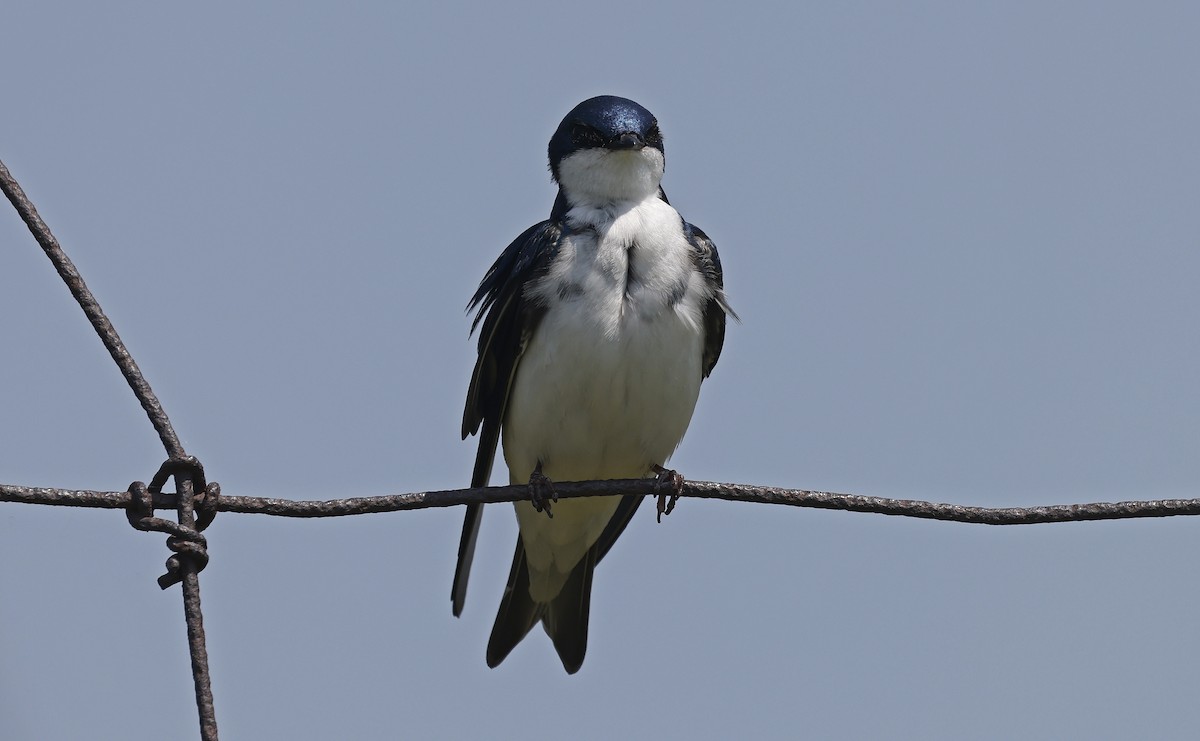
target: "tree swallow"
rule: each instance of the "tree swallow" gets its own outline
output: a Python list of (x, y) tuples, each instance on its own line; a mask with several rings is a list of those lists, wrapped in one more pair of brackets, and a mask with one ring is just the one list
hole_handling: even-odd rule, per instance
[[(487, 665), (496, 667), (539, 621), (543, 624), (568, 674), (579, 670), (585, 655), (593, 571), (631, 519), (642, 497), (608, 496), (555, 501), (551, 481), (595, 480), (676, 475), (663, 467), (688, 428), (703, 378), (710, 374), (722, 349), (727, 314), (735, 317), (724, 296), (722, 269), (714, 243), (670, 206), (660, 184), (665, 168), (664, 142), (655, 117), (641, 105), (618, 96), (599, 96), (580, 103), (563, 119), (549, 143), (549, 167), (559, 190), (549, 218), (518, 235), (488, 270), (467, 309), (479, 308), (471, 329), (482, 327), (463, 419), (462, 438), (481, 431), (471, 487), (486, 486), (501, 436), (511, 484), (530, 484), (533, 501), (515, 503), (519, 534), (510, 575), (487, 648)], [(461, 615), (483, 506), (468, 504), (452, 591), (453, 615)]]

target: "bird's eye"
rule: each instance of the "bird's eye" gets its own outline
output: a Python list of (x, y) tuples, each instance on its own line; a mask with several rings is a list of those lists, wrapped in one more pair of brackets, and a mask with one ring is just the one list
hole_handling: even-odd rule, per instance
[(659, 128), (657, 124), (653, 124), (648, 130), (645, 139), (647, 145), (661, 149), (663, 142), (662, 136)]
[(571, 134), (572, 141), (576, 146), (585, 147), (597, 147), (603, 145), (603, 140), (599, 133), (590, 127), (583, 124), (576, 124), (572, 127)]

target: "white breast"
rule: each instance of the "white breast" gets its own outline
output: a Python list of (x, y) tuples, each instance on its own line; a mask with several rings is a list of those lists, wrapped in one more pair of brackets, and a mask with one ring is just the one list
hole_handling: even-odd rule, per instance
[[(665, 464), (683, 436), (692, 415), (702, 378), (702, 307), (712, 294), (694, 265), (677, 211), (655, 197), (618, 212), (578, 207), (567, 216), (571, 228), (547, 277), (529, 288), (529, 298), (544, 303), (547, 310), (520, 361), (505, 420), (503, 443), (512, 483), (525, 483), (540, 460), (545, 474), (556, 481), (643, 477), (657, 464)], [(566, 575), (598, 537), (615, 510), (618, 496), (558, 502), (552, 520), (525, 503), (518, 504), (517, 512), (530, 570), (532, 597), (545, 602), (559, 592)]]

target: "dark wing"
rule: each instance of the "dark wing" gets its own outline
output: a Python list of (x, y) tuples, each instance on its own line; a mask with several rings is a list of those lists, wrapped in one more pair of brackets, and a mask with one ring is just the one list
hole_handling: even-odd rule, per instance
[(727, 302), (723, 288), (723, 273), (717, 249), (715, 245), (701, 229), (685, 222), (684, 231), (693, 249), (692, 255), (694, 263), (710, 286), (714, 289), (713, 297), (703, 309), (703, 319), (705, 330), (705, 341), (703, 353), (703, 377), (709, 376), (718, 360), (723, 346), (727, 313), (737, 321), (738, 317)]
[[(524, 287), (532, 279), (544, 274), (551, 259), (558, 249), (561, 228), (556, 222), (544, 221), (526, 230), (505, 249), (486, 274), (468, 306), (468, 310), (479, 308), (471, 327), (473, 332), (480, 327), (478, 344), (479, 352), (467, 396), (462, 425), (462, 438), (482, 430), (471, 482), (473, 488), (487, 485), (499, 440), (501, 426), (517, 364), (532, 331), (544, 310), (527, 302), (524, 297)], [(463, 607), (483, 505), (472, 504), (467, 507), (452, 590), (453, 615), (460, 615)]]

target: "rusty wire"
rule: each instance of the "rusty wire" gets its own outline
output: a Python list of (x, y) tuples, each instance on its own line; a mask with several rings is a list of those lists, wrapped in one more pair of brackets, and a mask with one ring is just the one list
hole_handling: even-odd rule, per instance
[[(994, 508), (805, 490), (686, 480), (679, 495), (687, 497), (837, 510), (986, 525), (1020, 525), (1084, 521), (1200, 515), (1200, 499), (1168, 499)], [(216, 511), (298, 518), (335, 517), (464, 505), (473, 503), (486, 504), (529, 500), (526, 485), (433, 491), (327, 500), (294, 500), (222, 494), (210, 503), (206, 495), (198, 506), (213, 506)], [(131, 492), (82, 491), (0, 485), (0, 501), (115, 509), (130, 507)], [(630, 479), (622, 480), (554, 483), (560, 499), (618, 494), (651, 496), (656, 493), (654, 479)], [(153, 507), (166, 510), (176, 506), (175, 495), (160, 492), (153, 497)]]
[[(167, 562), (169, 572), (158, 580), (163, 589), (181, 581), (185, 616), (202, 741), (217, 741), (218, 736), (204, 636), (198, 576), (208, 559), (201, 530), (209, 523), (215, 510), (210, 506), (197, 524), (192, 493), (196, 484), (203, 490), (208, 488), (198, 461), (187, 456), (166, 413), (129, 352), (74, 265), (6, 166), (0, 160), (0, 186), (53, 265), (90, 322), (137, 398), (165, 448), (168, 458), (148, 487), (138, 481), (131, 485), (129, 494), (130, 523), (136, 528), (170, 533), (167, 544), (175, 554)], [(147, 513), (145, 497), (134, 497), (143, 490), (159, 492), (168, 477), (175, 477), (177, 494), (175, 504), (178, 514), (178, 524), (153, 516), (152, 498)], [(211, 496), (215, 501), (217, 488)]]
[(169, 457), (182, 457), (185, 453), (167, 415), (110, 321), (103, 311), (76, 268), (5, 165), (0, 160), (0, 187), (13, 205), (71, 292), (138, 399), (158, 434)]

